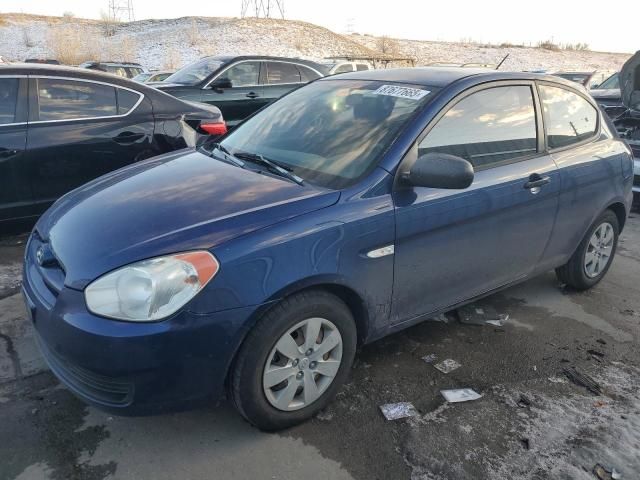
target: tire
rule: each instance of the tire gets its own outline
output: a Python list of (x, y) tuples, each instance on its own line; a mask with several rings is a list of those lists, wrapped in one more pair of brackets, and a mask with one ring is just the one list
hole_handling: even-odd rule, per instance
[[(231, 397), (239, 413), (253, 425), (264, 431), (276, 431), (298, 424), (312, 417), (330, 402), (349, 374), (356, 351), (357, 333), (354, 319), (347, 305), (339, 298), (323, 290), (312, 290), (296, 294), (283, 300), (263, 316), (248, 334), (237, 355), (233, 365), (229, 384)], [(280, 378), (281, 373), (287, 377), (282, 382), (270, 385)], [(305, 332), (310, 332), (308, 344)], [(339, 345), (331, 346), (338, 341), (342, 341)], [(289, 357), (281, 352), (286, 351)]]
[[(606, 210), (591, 226), (575, 252), (566, 264), (556, 269), (556, 275), (560, 281), (577, 290), (586, 290), (597, 284), (606, 275), (615, 254), (618, 241), (619, 231), (619, 222), (616, 214), (610, 210)], [(604, 248), (601, 250), (595, 249), (590, 243), (594, 237), (595, 232), (602, 228), (607, 229), (606, 225), (609, 225), (612, 229), (613, 238), (609, 248)], [(590, 254), (593, 250), (595, 253), (602, 252), (600, 263), (606, 251), (610, 255), (605, 259), (606, 265), (601, 265), (595, 271), (593, 261), (587, 265), (587, 255), (590, 255), (589, 259), (595, 258)]]

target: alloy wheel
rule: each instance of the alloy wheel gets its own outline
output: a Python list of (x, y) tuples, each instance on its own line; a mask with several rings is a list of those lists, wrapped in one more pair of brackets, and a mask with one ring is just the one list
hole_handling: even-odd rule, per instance
[(584, 270), (587, 277), (594, 278), (604, 271), (611, 259), (611, 255), (615, 238), (613, 226), (610, 223), (606, 222), (598, 226), (590, 238), (585, 255), (584, 262)]

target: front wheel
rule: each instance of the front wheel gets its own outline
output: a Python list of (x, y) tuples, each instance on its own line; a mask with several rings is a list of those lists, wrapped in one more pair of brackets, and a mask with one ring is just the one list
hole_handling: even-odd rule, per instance
[(560, 281), (578, 290), (587, 290), (596, 284), (604, 277), (610, 266), (616, 250), (619, 232), (619, 223), (616, 214), (608, 209), (597, 219), (588, 231), (577, 249), (567, 264), (556, 269), (556, 274)]
[(233, 367), (230, 385), (232, 398), (238, 410), (248, 421), (262, 430), (271, 431), (286, 428), (307, 420), (328, 404), (348, 375), (356, 350), (356, 329), (354, 320), (349, 309), (343, 301), (328, 292), (319, 290), (299, 293), (286, 299), (265, 314), (248, 335), (239, 352)]

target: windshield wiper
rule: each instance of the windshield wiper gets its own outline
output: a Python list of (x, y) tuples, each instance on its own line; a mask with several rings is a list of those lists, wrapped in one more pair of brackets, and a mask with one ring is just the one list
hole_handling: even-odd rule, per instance
[(245, 152), (236, 152), (235, 156), (238, 158), (243, 158), (253, 163), (259, 164), (268, 167), (271, 171), (276, 173), (283, 177), (291, 180), (300, 185), (304, 185), (304, 180), (300, 177), (294, 174), (291, 168), (273, 160), (267, 158), (260, 154)]
[[(214, 143), (209, 145), (213, 147), (211, 151), (205, 150), (208, 153), (213, 156), (227, 162), (239, 167), (243, 168), (246, 163), (234, 155), (220, 143)], [(224, 155), (223, 159), (214, 155), (214, 150), (218, 150)]]

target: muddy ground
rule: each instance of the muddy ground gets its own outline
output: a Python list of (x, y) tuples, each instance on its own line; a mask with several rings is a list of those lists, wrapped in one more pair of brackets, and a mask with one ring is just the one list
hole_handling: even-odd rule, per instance
[[(510, 317), (504, 327), (464, 325), (452, 318), (449, 323), (427, 322), (360, 349), (350, 380), (329, 407), (311, 422), (278, 434), (264, 434), (248, 426), (228, 404), (188, 412), (144, 418), (116, 418), (79, 402), (48, 372), (36, 351), (18, 291), (23, 236), (0, 240), (0, 479), (301, 479), (592, 479), (596, 463), (615, 470), (626, 480), (640, 477), (640, 214), (634, 213), (627, 223), (616, 258), (605, 280), (592, 290), (581, 294), (562, 287), (551, 272), (482, 301)], [(391, 422), (384, 419), (378, 408), (382, 403), (411, 401), (419, 412), (417, 417)], [(479, 400), (456, 404), (445, 404), (439, 390), (469, 386), (484, 395)], [(597, 395), (569, 381), (562, 371), (573, 366), (599, 382), (603, 392)], [(463, 367), (445, 375), (420, 358), (429, 354), (457, 360)]]

